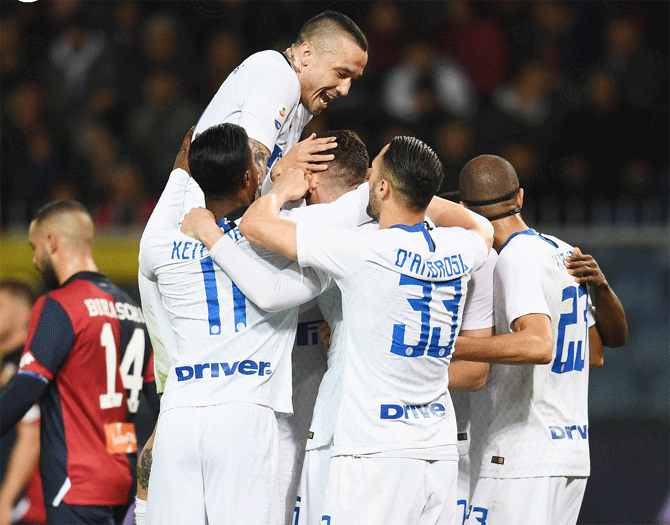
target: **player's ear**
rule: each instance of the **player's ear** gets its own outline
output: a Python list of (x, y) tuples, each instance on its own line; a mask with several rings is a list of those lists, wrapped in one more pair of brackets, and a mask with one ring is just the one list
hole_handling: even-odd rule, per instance
[(316, 173), (312, 172), (311, 175), (309, 183), (309, 192), (313, 192), (316, 190), (320, 183), (320, 177), (318, 173)]
[(310, 42), (306, 41), (306, 42), (301, 43), (297, 57), (299, 61), (301, 66), (307, 66), (312, 59), (314, 55), (314, 46)]
[(524, 192), (523, 188), (519, 188), (515, 201), (516, 201), (516, 205), (518, 208), (522, 208), (523, 202)]
[(368, 182), (370, 179), (372, 175), (372, 169), (370, 166), (367, 170), (364, 182)]
[(49, 254), (53, 254), (57, 251), (59, 242), (58, 236), (54, 232), (49, 232), (46, 236), (46, 247)]

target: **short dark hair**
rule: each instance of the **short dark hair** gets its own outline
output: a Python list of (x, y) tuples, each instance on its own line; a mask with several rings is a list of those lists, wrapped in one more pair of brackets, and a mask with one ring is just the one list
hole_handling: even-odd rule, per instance
[(442, 164), (435, 152), (425, 143), (414, 137), (398, 136), (391, 141), (388, 149), (381, 159), (382, 176), (389, 179), (399, 193), (399, 197), (411, 209), (419, 211), (425, 209), (440, 187), (444, 173)]
[(22, 281), (11, 279), (6, 279), (1, 281), (0, 282), (0, 291), (6, 291), (14, 297), (24, 301), (29, 307), (33, 306), (37, 299), (37, 294), (31, 286)]
[(368, 52), (368, 43), (366, 37), (356, 23), (344, 14), (333, 11), (325, 11), (308, 20), (300, 29), (298, 35), (295, 45), (301, 44), (312, 39), (319, 33), (335, 29), (346, 34), (364, 52)]
[(221, 199), (236, 192), (244, 179), (244, 175), (249, 168), (251, 160), (251, 152), (248, 136), (244, 128), (236, 124), (228, 123), (223, 123), (211, 127), (202, 132), (190, 145), (189, 154), (189, 167), (192, 177), (198, 184), (206, 196), (215, 199)]
[(316, 133), (318, 138), (331, 137), (336, 137), (337, 147), (333, 149), (320, 152), (325, 155), (332, 154), (335, 156), (334, 160), (329, 161), (329, 170), (338, 181), (332, 181), (343, 188), (350, 188), (355, 187), (364, 182), (370, 162), (369, 155), (365, 145), (360, 138), (354, 131), (348, 130), (328, 130), (330, 131)]
[(43, 222), (52, 217), (60, 214), (64, 212), (78, 212), (86, 214), (90, 219), (90, 214), (84, 205), (74, 200), (65, 199), (63, 200), (59, 200), (48, 203), (39, 209), (35, 215), (33, 220), (37, 226), (41, 225)]

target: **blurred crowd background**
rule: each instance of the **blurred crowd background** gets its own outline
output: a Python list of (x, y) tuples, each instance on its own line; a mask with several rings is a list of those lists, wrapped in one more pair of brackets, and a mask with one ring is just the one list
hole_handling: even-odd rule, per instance
[(92, 209), (98, 226), (143, 226), (168, 176), (181, 139), (229, 73), (250, 53), (264, 49), (286, 49), (305, 20), (327, 7), (345, 12), (363, 28), (370, 42), (369, 64), (350, 94), (313, 121), (312, 129), (347, 128), (357, 130), (373, 154), (395, 134), (410, 134), (422, 138), (438, 152), (447, 170), (442, 190), (456, 189), (458, 172), (466, 161), (479, 153), (496, 153), (512, 161), (529, 196), (525, 211), (531, 221), (565, 224), (654, 224), (668, 221), (668, 2), (449, 1), (409, 2), (219, 1), (104, 1), (64, 0), (27, 3), (3, 1), (0, 58), (2, 103), (1, 226), (25, 225), (40, 204), (57, 197), (74, 196)]
[(348, 14), (364, 30), (370, 43), (369, 64), (346, 98), (335, 101), (307, 130), (346, 128), (357, 130), (372, 156), (396, 134), (411, 134), (434, 147), (446, 167), (442, 191), (456, 190), (458, 174), (465, 161), (484, 152), (502, 155), (513, 164), (526, 191), (524, 217), (531, 226), (570, 241), (595, 257), (626, 308), (630, 335), (626, 347), (605, 353), (605, 367), (590, 375), (590, 434), (592, 469), (579, 524), (670, 524), (657, 516), (669, 490), (669, 353), (670, 303), (668, 232), (669, 210), (669, 1), (412, 1), (194, 0), (190, 1), (38, 0), (31, 3), (4, 0), (0, 2), (0, 88), (2, 152), (0, 170), (0, 276), (35, 279), (25, 233), (30, 219), (41, 205), (56, 198), (77, 198), (92, 211), (97, 226), (96, 257), (99, 267), (136, 297), (138, 237), (166, 181), (183, 137), (226, 77), (248, 54), (265, 49), (283, 50), (291, 44), (304, 20), (328, 8)]

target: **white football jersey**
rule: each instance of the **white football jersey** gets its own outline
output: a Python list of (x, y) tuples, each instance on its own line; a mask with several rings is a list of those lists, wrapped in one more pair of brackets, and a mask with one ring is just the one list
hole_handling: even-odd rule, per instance
[(211, 126), (226, 122), (237, 124), (245, 129), (249, 137), (263, 144), (271, 152), (268, 167), (299, 141), (304, 128), (312, 116), (300, 102), (301, 88), (297, 75), (283, 55), (277, 51), (267, 50), (253, 54), (245, 60), (228, 76), (210, 102), (197, 123), (193, 137)]
[(453, 345), (461, 320), (467, 284), (473, 272), (484, 263), (487, 253), (483, 240), (477, 235), (459, 228), (428, 230), (425, 223), (373, 231), (320, 228), (300, 221), (297, 228), (298, 259), (301, 265), (310, 265), (330, 273), (335, 279), (342, 293), (344, 366), (341, 401), (334, 433), (334, 455), (362, 454), (413, 450), (415, 458), (425, 450), (426, 458), (434, 459), (434, 449), (451, 446), (448, 456), (456, 460), (456, 425), (448, 389), (447, 369)]
[[(460, 331), (476, 330), (494, 327), (493, 286), (493, 273), (498, 254), (492, 248), (484, 265), (474, 273), (468, 285), (468, 291), (464, 309), (463, 322)], [(460, 456), (468, 454), (472, 437), (471, 430), (470, 392), (450, 392), (456, 416), (457, 424), (458, 448)]]
[(551, 320), (554, 342), (553, 362), (545, 365), (514, 365), (492, 364), (486, 386), (475, 396), (482, 404), (476, 411), (488, 418), (484, 428), (480, 476), (503, 478), (549, 476), (589, 476), (588, 413), (587, 406), (589, 363), (589, 345), (588, 330), (595, 322), (586, 288), (577, 284), (564, 265), (564, 259), (574, 253), (571, 246), (553, 237), (541, 235), (531, 229), (512, 235), (501, 249), (494, 273), (494, 291), (496, 334), (512, 333), (511, 323), (523, 315), (538, 313), (548, 315)]

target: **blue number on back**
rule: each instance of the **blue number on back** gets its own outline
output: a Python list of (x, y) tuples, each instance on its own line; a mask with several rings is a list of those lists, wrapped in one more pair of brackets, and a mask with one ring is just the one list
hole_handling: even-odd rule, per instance
[[(220, 307), (218, 299), (218, 290), (213, 262), (209, 256), (200, 261), (204, 281), (207, 307), (208, 307), (208, 313), (209, 331), (210, 335), (217, 335), (221, 334), (221, 330)], [(246, 298), (238, 287), (232, 282), (233, 299), (234, 321), (235, 331), (237, 332), (247, 326), (246, 307)]]
[[(405, 334), (406, 324), (394, 324), (391, 352), (397, 355), (405, 357), (417, 357), (425, 355), (427, 347), (427, 356), (444, 358), (450, 355), (455, 337), (458, 324), (458, 305), (462, 296), (461, 289), (461, 278), (443, 282), (434, 282), (420, 280), (406, 275), (401, 275), (399, 285), (413, 285), (422, 287), (424, 297), (407, 299), (413, 310), (421, 313), (421, 326), (419, 340), (416, 345), (411, 345), (405, 342)], [(453, 286), (455, 295), (451, 300), (442, 301), (448, 312), (452, 314), (452, 324), (449, 342), (446, 346), (440, 346), (441, 327), (433, 327), (429, 346), (428, 342), (431, 331), (430, 320), (430, 305), (433, 287), (439, 288)]]
[[(570, 341), (567, 346), (567, 354), (563, 362), (563, 352), (565, 345), (565, 334), (566, 328), (570, 325), (578, 323), (577, 309), (580, 298), (586, 296), (585, 290), (580, 286), (568, 286), (562, 290), (562, 301), (572, 300), (572, 312), (561, 314), (558, 327), (556, 356), (552, 365), (552, 372), (561, 374), (573, 371), (582, 371), (584, 367), (584, 355), (582, 346), (583, 342), (582, 340), (577, 341), (575, 352), (575, 341)], [(586, 326), (587, 316), (588, 301), (585, 301), (585, 306), (583, 312), (583, 318)]]

